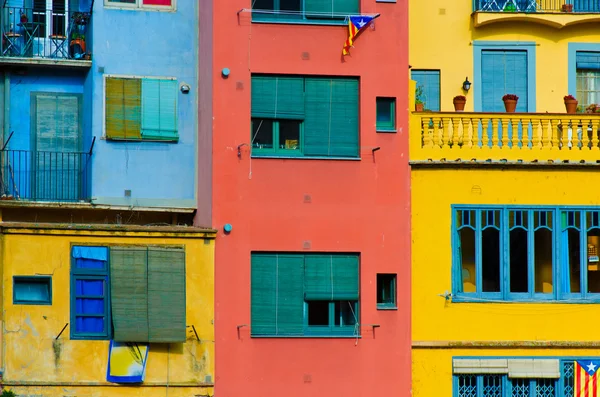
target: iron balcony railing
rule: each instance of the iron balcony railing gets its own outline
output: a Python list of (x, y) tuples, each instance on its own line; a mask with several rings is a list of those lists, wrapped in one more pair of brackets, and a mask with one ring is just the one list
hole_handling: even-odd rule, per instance
[(530, 13), (535, 12), (570, 12), (593, 13), (600, 13), (600, 2), (597, 0), (475, 0), (474, 5), (474, 11), (495, 12), (526, 12)]
[(88, 35), (89, 25), (91, 18), (91, 12), (84, 12), (68, 10), (65, 6), (69, 2), (63, 2), (61, 7), (56, 7), (52, 9), (46, 9), (4, 6), (0, 7), (1, 57), (10, 57), (42, 58), (86, 60), (91, 58), (91, 50)]
[(91, 152), (80, 152), (68, 153), (44, 151), (1, 150), (0, 155), (0, 178), (1, 200), (10, 200), (40, 201), (63, 202), (73, 202), (90, 201), (91, 173)]

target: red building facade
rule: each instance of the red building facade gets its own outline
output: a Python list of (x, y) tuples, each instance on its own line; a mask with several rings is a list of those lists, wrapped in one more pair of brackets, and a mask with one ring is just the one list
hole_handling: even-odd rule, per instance
[[(254, 0), (254, 13), (250, 0), (217, 1), (200, 10), (199, 142), (199, 197), (212, 196), (212, 200), (199, 200), (198, 224), (212, 224), (218, 231), (215, 258), (216, 395), (223, 396), (359, 396), (382, 395), (410, 396), (410, 203), (408, 155), (408, 1), (332, 0), (329, 6), (322, 2), (278, 0)], [(346, 57), (341, 50), (348, 36), (348, 15), (361, 16), (367, 22)]]

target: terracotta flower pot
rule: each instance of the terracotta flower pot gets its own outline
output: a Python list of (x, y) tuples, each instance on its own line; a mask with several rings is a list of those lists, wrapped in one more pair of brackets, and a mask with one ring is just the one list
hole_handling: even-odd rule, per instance
[(420, 104), (415, 104), (415, 111), (420, 112), (422, 112), (424, 110), (424, 106), (421, 102)]
[(515, 100), (507, 99), (508, 100), (504, 100), (505, 110), (508, 113), (514, 113), (516, 109), (517, 103), (519, 101)]
[(566, 99), (564, 101), (566, 109), (566, 113), (569, 114), (575, 114), (577, 109), (578, 101), (573, 99)]
[(458, 99), (453, 99), (453, 103), (454, 105), (455, 111), (464, 111), (466, 100)]
[(573, 4), (563, 4), (562, 7), (562, 11), (565, 12), (573, 12)]

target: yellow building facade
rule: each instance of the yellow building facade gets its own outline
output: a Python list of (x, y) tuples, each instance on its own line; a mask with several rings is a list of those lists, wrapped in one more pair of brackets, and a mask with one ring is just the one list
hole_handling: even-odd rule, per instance
[[(570, 2), (572, 9), (558, 1), (493, 0), (457, 1), (430, 0), (410, 2), (410, 62), (415, 95), (411, 95), (410, 155), (412, 194), (412, 287), (413, 395), (459, 397), (573, 397), (582, 386), (576, 376), (585, 372), (593, 379), (600, 359), (600, 346), (595, 331), (600, 299), (600, 199), (598, 194), (600, 149), (600, 114), (584, 112), (600, 101), (600, 32), (597, 28), (600, 10), (582, 1)], [(519, 96), (516, 113), (506, 113), (502, 97), (507, 94)], [(570, 94), (577, 98), (580, 112), (567, 115), (563, 97)], [(454, 111), (453, 98), (460, 95), (467, 97), (465, 111)], [(415, 101), (424, 105), (424, 111), (415, 111)]]
[[(2, 339), (1, 350), (3, 387), (23, 396), (212, 396), (214, 377), (214, 230), (188, 227), (41, 224), (5, 222), (0, 225), (2, 284)], [(135, 343), (122, 344), (122, 351), (110, 346), (112, 339), (128, 339)], [(128, 383), (128, 375), (143, 377), (142, 383)], [(116, 262), (122, 258), (120, 271)], [(135, 358), (127, 362), (130, 352)], [(97, 269), (106, 269), (98, 276)], [(108, 375), (117, 377), (108, 381)], [(123, 257), (121, 253), (134, 253)], [(109, 354), (112, 362), (109, 370)]]

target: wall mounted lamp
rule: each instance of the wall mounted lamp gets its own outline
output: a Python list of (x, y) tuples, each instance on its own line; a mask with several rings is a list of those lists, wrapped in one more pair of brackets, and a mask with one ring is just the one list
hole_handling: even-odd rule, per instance
[(468, 92), (470, 90), (472, 82), (471, 84), (468, 79), (468, 75), (465, 80), (462, 84), (463, 91), (464, 90)]

